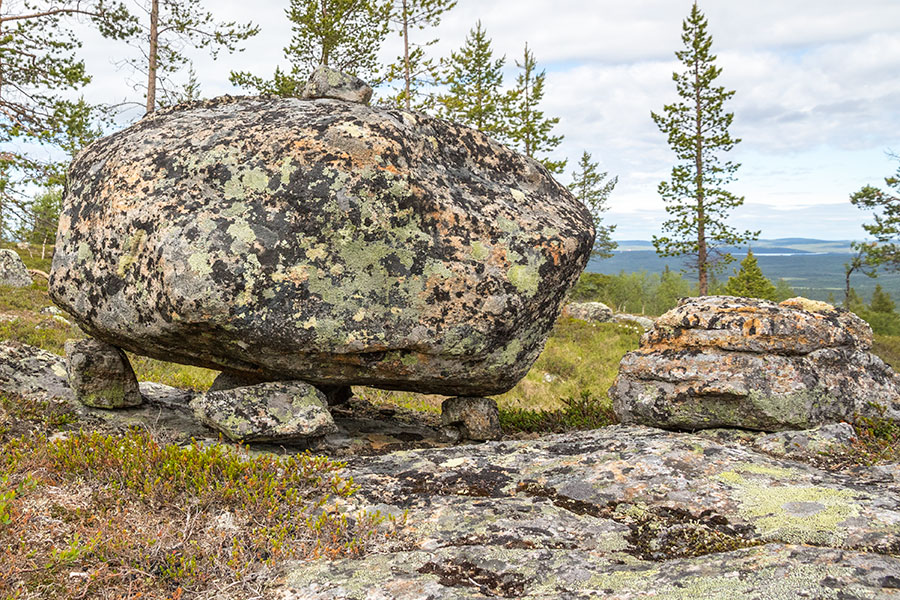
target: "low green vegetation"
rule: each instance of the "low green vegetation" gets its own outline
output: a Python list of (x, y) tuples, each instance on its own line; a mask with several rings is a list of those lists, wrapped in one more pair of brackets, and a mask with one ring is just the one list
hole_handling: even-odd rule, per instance
[[(135, 597), (128, 590), (141, 590), (140, 598), (189, 598), (219, 590), (230, 590), (223, 598), (251, 597), (265, 588), (267, 565), (287, 559), (361, 555), (375, 538), (387, 536), (390, 523), (376, 513), (341, 514), (336, 505), (353, 494), (355, 485), (338, 474), (344, 464), (308, 454), (283, 457), (268, 455), (250, 458), (240, 450), (222, 445), (181, 447), (162, 443), (142, 429), (119, 434), (68, 431), (73, 421), (61, 407), (54, 408), (20, 398), (0, 397), (0, 586), (2, 600), (41, 598)], [(14, 416), (17, 430), (1, 425)]]

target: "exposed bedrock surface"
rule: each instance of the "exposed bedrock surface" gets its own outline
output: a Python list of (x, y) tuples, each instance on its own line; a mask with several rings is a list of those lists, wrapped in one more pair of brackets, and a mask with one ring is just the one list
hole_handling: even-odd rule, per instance
[(537, 162), (514, 153), (476, 131), (427, 116), (330, 99), (222, 98), (160, 111), (125, 130), (92, 144), (72, 163), (50, 283), (51, 295), (89, 334), (121, 348), (162, 359), (205, 366), (256, 379), (302, 379), (316, 384), (365, 385), (453, 395), (490, 395), (508, 390), (524, 375), (541, 350), (564, 297), (589, 258), (593, 234), (589, 212)]
[(873, 335), (868, 325), (854, 314), (828, 305), (796, 299), (777, 304), (766, 301), (723, 296), (683, 299), (678, 306), (658, 319), (653, 329), (642, 337), (639, 349), (626, 355), (620, 364), (618, 377), (610, 391), (616, 413), (621, 422), (687, 430), (726, 427), (771, 431), (806, 429), (825, 423), (851, 421), (859, 415), (900, 420), (900, 376), (870, 351)]
[(900, 581), (900, 497), (895, 485), (860, 476), (833, 474), (796, 462), (775, 459), (740, 446), (726, 446), (699, 436), (634, 426), (615, 426), (593, 431), (553, 436), (531, 441), (507, 441), (351, 459), (346, 472), (360, 488), (353, 506), (400, 516), (397, 544), (359, 559), (295, 563), (273, 596), (282, 600), (447, 599), (497, 597), (542, 599), (557, 598), (769, 600), (798, 598), (849, 599), (896, 598)]

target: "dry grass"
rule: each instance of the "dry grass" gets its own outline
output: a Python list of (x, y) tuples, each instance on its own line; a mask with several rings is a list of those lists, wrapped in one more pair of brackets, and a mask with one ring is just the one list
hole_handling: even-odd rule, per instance
[(121, 435), (65, 431), (71, 421), (28, 400), (6, 397), (0, 405), (3, 413), (17, 418), (17, 431), (0, 431), (0, 599), (89, 598), (245, 598), (260, 594), (272, 575), (272, 565), (288, 559), (309, 559), (354, 556), (364, 553), (372, 541), (389, 535), (390, 524), (375, 513), (342, 514), (338, 506), (355, 491), (352, 482), (337, 475), (343, 464), (311, 455), (249, 457), (239, 449), (222, 445), (181, 447), (163, 444), (143, 429)]

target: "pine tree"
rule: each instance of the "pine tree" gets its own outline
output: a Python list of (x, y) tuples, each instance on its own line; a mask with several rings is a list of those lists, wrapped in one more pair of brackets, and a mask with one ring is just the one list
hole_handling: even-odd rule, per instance
[(409, 110), (415, 109), (422, 110), (433, 108), (434, 98), (423, 92), (423, 88), (436, 84), (439, 79), (439, 69), (435, 62), (425, 55), (425, 48), (436, 43), (436, 39), (420, 44), (410, 42), (410, 29), (423, 30), (427, 27), (437, 27), (443, 14), (453, 8), (458, 0), (391, 0), (391, 19), (403, 40), (404, 53), (395, 63), (389, 66), (385, 79), (389, 82), (401, 81), (400, 89), (385, 100), (390, 103)]
[(739, 272), (734, 276), (730, 277), (723, 291), (724, 295), (764, 299), (773, 301), (777, 299), (777, 290), (770, 280), (766, 278), (759, 267), (756, 259), (749, 249), (747, 255), (741, 262)]
[[(852, 245), (857, 252), (857, 261), (862, 261), (872, 269), (882, 266), (891, 271), (900, 271), (900, 166), (895, 175), (884, 178), (888, 191), (867, 185), (851, 195), (850, 200), (853, 205), (865, 210), (873, 211), (874, 223), (863, 225), (864, 230), (876, 240), (875, 242), (856, 242)], [(891, 154), (890, 157), (900, 161), (900, 156)]]
[(76, 54), (81, 44), (71, 28), (78, 22), (88, 22), (108, 39), (123, 39), (137, 32), (136, 22), (123, 3), (98, 0), (32, 0), (26, 3), (0, 2), (0, 240), (7, 235), (14, 222), (29, 221), (29, 187), (46, 185), (51, 178), (60, 179), (64, 174), (64, 167), (60, 162), (43, 158), (48, 153), (24, 152), (18, 149), (30, 145), (65, 146), (82, 135), (98, 115), (98, 108), (72, 98), (72, 93), (91, 81), (83, 62)]
[(235, 85), (261, 93), (285, 96), (299, 96), (312, 71), (322, 65), (357, 76), (374, 85), (380, 82), (378, 52), (389, 31), (391, 4), (383, 0), (292, 0), (285, 14), (292, 23), (293, 36), (290, 46), (284, 48), (284, 54), (291, 64), (289, 73), (277, 68), (271, 80), (245, 72), (231, 72), (230, 81)]
[(563, 173), (567, 160), (555, 161), (545, 157), (539, 159), (538, 155), (553, 151), (562, 142), (563, 136), (550, 135), (553, 127), (558, 124), (559, 118), (548, 118), (538, 107), (543, 98), (546, 75), (545, 71), (536, 72), (537, 64), (533, 54), (525, 44), (523, 62), (516, 61), (516, 65), (520, 70), (515, 88), (505, 98), (506, 117), (509, 143), (524, 155), (538, 160), (552, 173)]
[(125, 61), (134, 71), (145, 75), (145, 111), (149, 114), (161, 106), (174, 104), (178, 102), (179, 93), (171, 78), (191, 62), (183, 50), (188, 46), (200, 49), (208, 49), (214, 59), (222, 48), (231, 53), (239, 49), (239, 43), (257, 34), (260, 29), (251, 23), (241, 24), (234, 22), (216, 22), (212, 13), (202, 6), (202, 0), (140, 0), (137, 4), (141, 11), (141, 34), (133, 37), (131, 44), (141, 49), (141, 57)]
[(743, 204), (743, 199), (727, 191), (724, 186), (733, 180), (738, 164), (720, 160), (720, 154), (731, 150), (739, 141), (728, 133), (734, 114), (724, 112), (724, 103), (735, 94), (713, 84), (722, 71), (714, 63), (716, 57), (711, 53), (712, 39), (707, 30), (707, 21), (695, 3), (688, 18), (684, 21), (682, 38), (685, 48), (675, 53), (685, 68), (685, 72), (672, 74), (681, 101), (663, 107), (664, 114), (651, 113), (652, 119), (666, 136), (680, 163), (672, 169), (671, 180), (660, 182), (658, 190), (666, 203), (666, 210), (671, 218), (662, 224), (664, 236), (653, 236), (654, 247), (660, 256), (690, 256), (698, 274), (699, 295), (707, 295), (709, 274), (734, 258), (719, 250), (720, 246), (741, 244), (756, 238), (759, 232), (739, 232), (727, 225), (726, 220), (731, 210)]
[(603, 225), (602, 213), (608, 210), (607, 201), (617, 182), (617, 177), (608, 179), (608, 172), (599, 172), (598, 163), (592, 161), (590, 152), (584, 151), (579, 163), (579, 170), (573, 173), (573, 180), (568, 186), (575, 196), (579, 200), (590, 210), (594, 223), (596, 234), (592, 252), (592, 256), (603, 258), (611, 258), (618, 244), (610, 238), (617, 227), (614, 225)]
[(896, 306), (888, 293), (884, 291), (880, 284), (877, 284), (873, 293), (872, 299), (868, 308), (873, 312), (882, 313), (894, 313)]
[(479, 20), (474, 29), (470, 30), (463, 47), (458, 51), (452, 52), (450, 57), (444, 64), (444, 81), (448, 87), (447, 93), (438, 96), (439, 113), (443, 117), (477, 129), (504, 142), (506, 138), (507, 126), (504, 119), (502, 85), (502, 70), (505, 63), (505, 57), (494, 59), (490, 41)]

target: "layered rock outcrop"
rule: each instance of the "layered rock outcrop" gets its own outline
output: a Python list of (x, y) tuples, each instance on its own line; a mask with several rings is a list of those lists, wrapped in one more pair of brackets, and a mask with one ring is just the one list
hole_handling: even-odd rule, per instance
[(619, 373), (610, 393), (617, 416), (622, 422), (689, 430), (720, 427), (733, 427), (771, 431), (809, 428), (825, 423), (854, 419), (858, 414), (900, 420), (900, 379), (891, 368), (870, 352), (873, 334), (866, 323), (851, 313), (825, 304), (796, 299), (780, 303), (722, 296), (687, 299), (658, 319), (653, 329), (642, 337), (640, 349), (625, 356), (620, 364)]
[(71, 166), (50, 284), (51, 296), (88, 333), (115, 346), (152, 357), (213, 368), (254, 380), (298, 379), (321, 385), (361, 385), (477, 397), (503, 392), (519, 381), (539, 354), (565, 295), (588, 260), (593, 234), (589, 212), (537, 162), (514, 153), (476, 131), (427, 116), (330, 99), (222, 98), (156, 112), (128, 129), (90, 145)]

